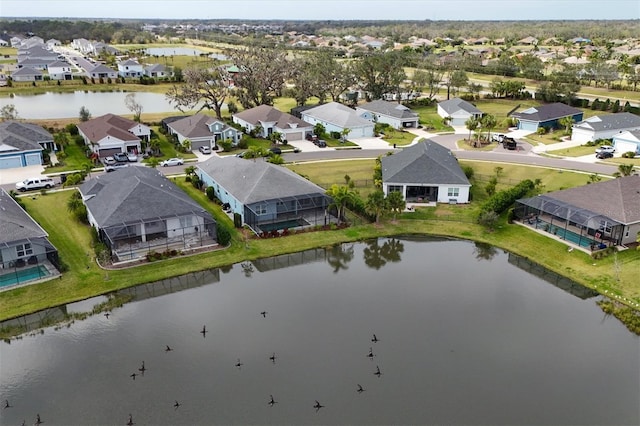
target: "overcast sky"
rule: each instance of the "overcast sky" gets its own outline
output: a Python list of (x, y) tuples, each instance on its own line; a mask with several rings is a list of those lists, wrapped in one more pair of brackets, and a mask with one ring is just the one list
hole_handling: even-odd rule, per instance
[(541, 20), (561, 19), (566, 20), (589, 19), (640, 19), (640, 0), (399, 0), (183, 0), (0, 0), (0, 17), (109, 18), (224, 19), (279, 19), (312, 20), (383, 19), (398, 20)]

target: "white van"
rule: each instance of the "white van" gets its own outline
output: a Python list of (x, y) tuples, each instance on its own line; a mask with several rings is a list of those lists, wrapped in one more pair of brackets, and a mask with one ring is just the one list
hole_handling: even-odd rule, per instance
[(51, 188), (55, 186), (53, 179), (46, 177), (37, 177), (33, 178), (30, 178), (15, 184), (16, 189), (23, 192), (28, 190), (43, 189), (47, 189)]

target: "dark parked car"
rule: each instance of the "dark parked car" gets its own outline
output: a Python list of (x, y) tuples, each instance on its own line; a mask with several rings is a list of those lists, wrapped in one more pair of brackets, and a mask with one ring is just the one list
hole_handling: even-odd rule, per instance
[(278, 147), (271, 147), (273, 148), (269, 148), (270, 153), (276, 155), (280, 155), (282, 152), (280, 148)]
[(128, 156), (126, 153), (122, 153), (122, 152), (120, 153), (115, 153), (113, 156), (116, 162), (127, 162), (129, 161)]
[(326, 141), (320, 139), (314, 142), (318, 147), (319, 147), (323, 148), (327, 146)]
[(596, 154), (596, 158), (601, 159), (611, 158), (614, 156), (613, 152), (605, 151), (601, 151)]

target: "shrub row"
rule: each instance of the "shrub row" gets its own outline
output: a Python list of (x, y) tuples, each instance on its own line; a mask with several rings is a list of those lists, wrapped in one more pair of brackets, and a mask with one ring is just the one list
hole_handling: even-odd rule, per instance
[(522, 181), (512, 188), (496, 192), (483, 203), (481, 207), (480, 214), (490, 211), (500, 214), (510, 207), (517, 199), (521, 198), (534, 189), (535, 185), (533, 181), (527, 179)]

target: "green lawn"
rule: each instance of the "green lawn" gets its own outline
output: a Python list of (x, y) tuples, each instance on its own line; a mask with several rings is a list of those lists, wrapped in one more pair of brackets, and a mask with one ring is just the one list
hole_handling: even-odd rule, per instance
[(586, 155), (590, 154), (595, 156), (595, 151), (596, 147), (592, 146), (581, 145), (579, 146), (562, 149), (557, 150), (547, 151), (550, 154), (568, 157), (577, 157)]
[(71, 141), (64, 149), (65, 158), (59, 160), (60, 165), (46, 168), (46, 173), (55, 173), (67, 171), (73, 171), (82, 170), (84, 165), (92, 163), (85, 153), (86, 149), (85, 145), (80, 146)]
[(423, 126), (425, 130), (429, 131), (438, 132), (453, 132), (453, 128), (443, 123), (443, 118), (437, 114), (437, 108), (434, 104), (434, 106), (417, 106), (411, 107), (411, 110), (415, 112), (419, 115), (419, 123)]
[(384, 135), (382, 139), (389, 143), (390, 147), (394, 144), (398, 146), (403, 146), (410, 145), (416, 137), (414, 134), (401, 130), (397, 130), (390, 127), (384, 130)]

